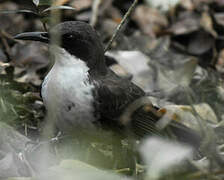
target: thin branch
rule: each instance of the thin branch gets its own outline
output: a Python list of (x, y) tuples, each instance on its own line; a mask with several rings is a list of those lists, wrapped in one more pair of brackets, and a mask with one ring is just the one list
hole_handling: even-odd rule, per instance
[(44, 21), (42, 24), (45, 31), (47, 32), (48, 30), (47, 25)]
[(136, 6), (138, 2), (138, 0), (134, 0), (134, 1), (124, 16), (121, 22), (117, 27), (115, 32), (108, 43), (105, 49), (104, 48), (104, 52), (105, 52), (110, 49), (111, 45), (116, 38), (121, 29), (130, 15), (132, 11), (133, 11)]
[(2, 41), (3, 45), (5, 48), (5, 52), (6, 52), (8, 57), (11, 58), (11, 50), (9, 45), (5, 37), (4, 38), (4, 33), (3, 35), (2, 31), (0, 31), (0, 37)]
[(211, 172), (205, 173), (207, 172), (200, 172), (202, 171), (198, 172), (197, 172), (187, 176), (187, 179), (199, 179), (207, 177), (216, 176), (220, 175), (224, 175), (224, 170), (222, 169), (220, 170), (219, 170)]

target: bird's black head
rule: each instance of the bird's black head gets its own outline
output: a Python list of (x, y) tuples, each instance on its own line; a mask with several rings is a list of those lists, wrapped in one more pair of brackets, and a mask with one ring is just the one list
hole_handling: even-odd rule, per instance
[[(77, 21), (67, 21), (57, 25), (52, 28), (51, 28), (49, 32), (33, 32), (23, 33), (16, 36), (15, 37), (16, 39), (27, 40), (41, 41), (42, 42), (49, 43), (54, 37), (59, 37), (60, 39), (60, 46), (70, 53), (71, 54), (82, 60), (86, 62), (91, 71), (97, 71), (101, 73), (106, 73), (106, 69), (104, 55), (103, 46), (96, 31), (88, 24), (83, 22)], [(54, 41), (51, 41), (52, 42), (54, 43)]]

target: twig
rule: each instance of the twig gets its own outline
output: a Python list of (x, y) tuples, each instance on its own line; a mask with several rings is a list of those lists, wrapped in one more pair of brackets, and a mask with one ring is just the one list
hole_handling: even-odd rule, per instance
[(130, 168), (125, 168), (116, 170), (114, 171), (117, 173), (130, 172)]
[(7, 41), (2, 33), (2, 32), (1, 30), (0, 34), (3, 45), (5, 48), (5, 52), (6, 52), (8, 57), (11, 58), (11, 52), (10, 47)]
[(219, 170), (211, 172), (206, 173), (202, 172), (193, 173), (193, 174), (187, 176), (188, 178), (186, 179), (200, 179), (206, 177), (213, 176), (224, 175), (224, 170), (222, 169), (220, 170)]
[(43, 24), (43, 27), (46, 32), (48, 31), (47, 25), (44, 21), (42, 24)]
[(94, 0), (92, 7), (92, 16), (90, 22), (91, 26), (95, 27), (94, 26), (96, 25), (98, 16), (99, 7), (102, 2), (102, 0)]
[(0, 30), (0, 33), (3, 37), (4, 35), (4, 38), (8, 39), (17, 43), (22, 44), (24, 44), (19, 40), (17, 40), (13, 38), (13, 36), (8, 33), (4, 30)]
[(109, 48), (110, 50), (111, 45), (117, 36), (123, 26), (127, 19), (130, 15), (132, 11), (133, 11), (136, 6), (138, 2), (138, 0), (134, 0), (134, 1), (124, 16), (121, 22), (117, 27), (114, 34), (113, 35), (107, 45), (105, 49), (104, 50), (105, 53)]
[(24, 132), (25, 136), (28, 136), (28, 128), (26, 122), (24, 125)]
[(7, 38), (11, 40), (14, 40), (13, 36), (10, 35), (10, 34), (3, 30), (1, 30), (1, 34)]

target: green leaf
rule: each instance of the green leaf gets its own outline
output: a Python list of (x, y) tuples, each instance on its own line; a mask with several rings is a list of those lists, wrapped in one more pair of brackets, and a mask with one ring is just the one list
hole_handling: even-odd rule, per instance
[(39, 6), (46, 5), (51, 6), (52, 2), (51, 0), (39, 0)]
[(51, 18), (48, 16), (44, 17), (44, 15), (41, 19), (40, 17), (41, 22), (44, 23), (48, 24), (50, 22)]
[(37, 7), (39, 4), (39, 0), (33, 0), (33, 2)]
[(54, 10), (60, 10), (64, 9), (67, 10), (75, 10), (75, 8), (68, 6), (52, 6), (42, 11), (41, 14)]
[(0, 14), (18, 14), (23, 13), (32, 14), (36, 16), (40, 16), (35, 12), (30, 10), (7, 10), (3, 11), (0, 11)]

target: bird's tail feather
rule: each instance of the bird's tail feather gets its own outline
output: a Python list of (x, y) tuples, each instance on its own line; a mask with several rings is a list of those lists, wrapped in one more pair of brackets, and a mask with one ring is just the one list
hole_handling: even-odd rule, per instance
[(171, 120), (171, 121), (163, 130), (159, 129), (156, 125), (161, 117), (162, 117), (161, 113), (156, 114), (154, 110), (154, 112), (150, 111), (146, 111), (145, 109), (141, 107), (132, 114), (131, 119), (132, 119), (130, 125), (134, 134), (141, 138), (147, 136), (152, 135), (165, 136), (163, 135), (169, 136), (173, 136), (179, 141), (184, 143), (189, 144), (196, 148), (199, 148), (200, 144), (201, 137), (200, 136), (197, 132), (178, 122), (174, 120)]

